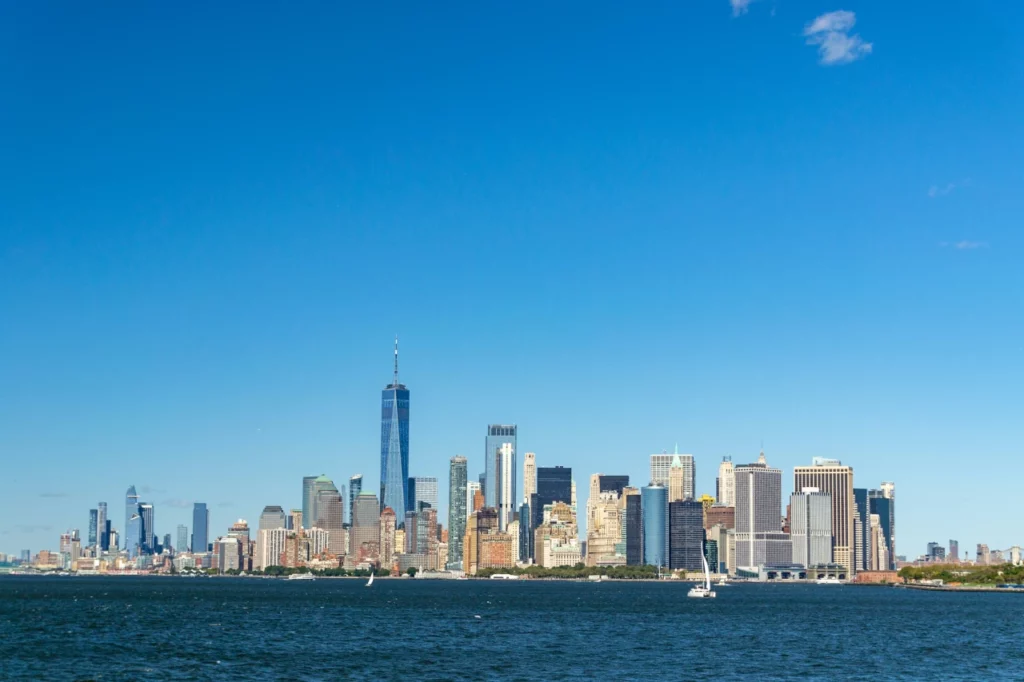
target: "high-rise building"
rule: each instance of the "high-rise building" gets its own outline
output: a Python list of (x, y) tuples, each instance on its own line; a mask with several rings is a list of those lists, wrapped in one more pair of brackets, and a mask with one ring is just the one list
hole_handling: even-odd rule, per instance
[(804, 488), (798, 493), (793, 493), (790, 498), (791, 520), (792, 562), (808, 568), (832, 563), (832, 507), (829, 495), (814, 488)]
[(98, 548), (103, 551), (110, 550), (109, 539), (109, 520), (107, 512), (107, 503), (103, 502), (98, 502), (97, 508)]
[(381, 511), (380, 518), (380, 553), (381, 567), (390, 569), (393, 563), (396, 551), (396, 531), (397, 525), (394, 511), (390, 507), (386, 507)]
[(879, 490), (868, 490), (869, 513), (879, 515), (881, 532), (886, 546), (889, 563), (889, 570), (896, 570), (895, 539), (895, 488), (893, 483), (882, 483)]
[(302, 528), (308, 529), (316, 526), (322, 515), (316, 504), (320, 498), (320, 493), (332, 493), (331, 499), (340, 498), (340, 493), (331, 479), (322, 474), (316, 477), (310, 476), (303, 477), (302, 502)]
[(642, 501), (640, 493), (636, 488), (630, 488), (624, 491), (626, 515), (626, 551), (627, 565), (643, 565), (643, 534), (642, 511)]
[(288, 529), (296, 531), (300, 536), (303, 529), (304, 529), (303, 520), (303, 513), (301, 509), (293, 509), (290, 510), (288, 517)]
[(356, 499), (353, 509), (353, 522), (350, 535), (350, 545), (349, 554), (356, 557), (357, 561), (370, 558), (376, 558), (379, 552), (380, 530), (380, 504), (376, 495), (369, 493), (361, 493)]
[(348, 512), (347, 523), (352, 524), (353, 520), (353, 515), (354, 501), (362, 493), (362, 487), (363, 477), (360, 473), (350, 477), (349, 490)]
[(641, 505), (643, 521), (643, 534), (644, 564), (656, 566), (668, 566), (668, 530), (667, 525), (668, 503), (668, 492), (665, 486), (652, 484), (641, 489)]
[(948, 558), (950, 562), (955, 563), (959, 563), (959, 545), (957, 540), (949, 539), (949, 545)]
[(598, 481), (598, 493), (615, 492), (621, 498), (623, 494), (623, 490), (629, 486), (629, 475), (608, 475), (600, 474)]
[(410, 392), (407, 387), (399, 382), (398, 363), (398, 341), (396, 336), (394, 355), (394, 372), (393, 381), (382, 392), (381, 451), (380, 496), (379, 503), (381, 508), (391, 507), (399, 519), (404, 518), (405, 514), (412, 506), (408, 488), (409, 468), (409, 426)]
[(175, 548), (177, 553), (184, 553), (188, 552), (189, 548), (188, 544), (189, 540), (188, 535), (188, 530), (187, 526), (179, 524), (177, 527), (177, 540)]
[(668, 504), (668, 521), (669, 547), (668, 564), (671, 569), (683, 569), (689, 571), (699, 571), (703, 570), (704, 535), (702, 502), (691, 500), (684, 501), (673, 501)]
[(335, 556), (340, 556), (345, 554), (346, 535), (343, 522), (344, 512), (343, 498), (340, 493), (332, 484), (330, 489), (318, 489), (314, 508), (317, 514), (317, 518), (314, 525), (328, 533), (327, 548), (329, 553)]
[(284, 509), (278, 505), (269, 505), (264, 507), (259, 519), (259, 530), (268, 529), (283, 528), (287, 528), (287, 518)]
[(536, 453), (528, 452), (524, 454), (523, 475), (524, 500), (529, 501), (532, 495), (536, 493), (537, 485), (536, 458)]
[(191, 547), (193, 554), (205, 553), (209, 551), (208, 547), (209, 543), (209, 512), (206, 504), (196, 502), (193, 506), (192, 537)]
[(530, 521), (532, 517), (530, 506), (526, 501), (519, 507), (519, 546), (518, 561), (523, 562), (529, 561), (534, 540), (533, 531), (530, 527)]
[(412, 502), (411, 511), (419, 512), (423, 503), (436, 510), (438, 509), (438, 485), (437, 478), (433, 477), (413, 477), (409, 479), (409, 495)]
[(467, 508), (468, 466), (466, 457), (456, 456), (450, 459), (449, 482), (449, 498), (448, 521), (449, 536), (448, 545), (448, 568), (457, 569), (461, 567), (463, 552), (463, 543), (468, 515)]
[(146, 503), (139, 504), (139, 512), (143, 520), (143, 545), (146, 551), (150, 553), (155, 552), (156, 542), (156, 537), (154, 525), (154, 509), (153, 505)]
[(287, 538), (294, 532), (284, 528), (262, 528), (258, 531), (256, 553), (253, 567), (262, 570), (268, 567), (283, 565), (283, 556), (286, 550)]
[(126, 533), (125, 548), (128, 552), (130, 557), (134, 558), (138, 556), (143, 552), (144, 538), (144, 528), (142, 516), (137, 511), (129, 518), (126, 528)]
[(497, 506), (499, 513), (499, 530), (505, 533), (514, 516), (518, 499), (516, 495), (516, 474), (514, 446), (510, 443), (504, 443), (500, 446), (496, 464), (498, 469)]
[[(508, 466), (515, 472), (515, 458), (517, 439), (517, 425), (507, 425), (493, 424), (488, 426), (485, 441), (485, 484), (484, 488), (485, 506), (499, 508), (499, 496), (503, 487), (510, 489), (514, 501), (515, 499), (515, 476), (507, 477), (505, 469), (506, 463), (503, 459), (503, 453), (509, 456)], [(507, 444), (507, 449), (503, 448)]]
[(619, 493), (614, 490), (601, 492), (602, 474), (592, 474), (590, 480), (590, 494), (587, 501), (587, 534), (586, 565), (591, 566), (625, 563), (625, 556), (617, 557), (617, 551), (621, 537), (621, 526)]
[(829, 496), (832, 504), (833, 561), (851, 571), (855, 571), (855, 554), (854, 550), (855, 528), (855, 500), (853, 490), (853, 471), (852, 467), (842, 465), (840, 461), (815, 457), (811, 466), (799, 466), (794, 468), (794, 489), (816, 488)]
[(125, 526), (124, 549), (131, 549), (130, 543), (132, 542), (132, 534), (128, 532), (129, 523), (132, 517), (138, 514), (139, 497), (133, 484), (127, 489), (125, 503)]
[(483, 498), (481, 483), (477, 480), (467, 480), (466, 496), (467, 500), (466, 504), (467, 516), (467, 521), (470, 514), (476, 510), (475, 503), (475, 498), (479, 492), (481, 499), (481, 508), (483, 505), (482, 496)]
[(861, 488), (853, 488), (854, 504), (854, 570), (859, 571), (869, 570), (872, 548), (870, 518), (870, 508), (867, 489)]
[(734, 467), (736, 503), (735, 512), (735, 566), (755, 570), (758, 566), (790, 564), (792, 559), (792, 545), (789, 535), (781, 532), (781, 469), (769, 468), (762, 452), (757, 463)]
[(717, 490), (716, 495), (718, 504), (724, 506), (731, 507), (735, 507), (735, 483), (734, 468), (732, 462), (731, 457), (723, 457), (723, 461), (719, 464), (719, 470), (717, 480)]
[(677, 447), (673, 454), (662, 453), (650, 456), (650, 464), (651, 484), (663, 486), (670, 490), (671, 484), (671, 474), (673, 466), (681, 467), (681, 471), (677, 472), (677, 477), (681, 475), (681, 493), (682, 499), (693, 499), (695, 495), (695, 463), (693, 454), (679, 454)]
[(89, 512), (89, 517), (88, 534), (87, 538), (88, 546), (92, 547), (97, 545), (98, 529), (98, 509), (91, 509)]
[(542, 523), (543, 510), (545, 505), (561, 502), (571, 505), (572, 497), (572, 470), (568, 467), (555, 466), (557, 467), (537, 467), (537, 487), (536, 500), (531, 498), (530, 503), (531, 513), (533, 517), (532, 524), (534, 528)]

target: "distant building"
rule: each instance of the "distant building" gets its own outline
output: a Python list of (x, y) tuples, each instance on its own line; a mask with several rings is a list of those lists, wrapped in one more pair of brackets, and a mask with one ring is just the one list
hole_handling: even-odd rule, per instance
[(139, 498), (133, 484), (127, 490), (125, 500), (124, 549), (131, 551), (131, 544), (139, 544), (139, 536), (132, 537), (132, 534), (128, 531), (132, 517), (138, 515), (138, 510)]
[(524, 456), (523, 473), (524, 499), (529, 501), (532, 495), (536, 493), (537, 489), (536, 455), (528, 451)]
[(189, 551), (189, 544), (188, 546), (189, 539), (187, 526), (179, 524), (177, 527), (177, 540), (175, 549), (177, 553), (185, 553)]
[(389, 507), (385, 507), (380, 514), (380, 555), (381, 567), (390, 569), (394, 561), (396, 554), (396, 517), (394, 511)]
[(716, 525), (721, 525), (728, 529), (735, 529), (735, 508), (718, 504), (705, 508), (704, 521), (705, 530), (708, 530)]
[(354, 501), (362, 491), (363, 476), (360, 473), (350, 477), (349, 490), (348, 513), (346, 522), (351, 526), (353, 519), (353, 515)]
[(209, 537), (209, 512), (206, 504), (196, 502), (193, 506), (192, 535), (191, 549), (193, 553), (205, 553), (208, 551)]
[(143, 547), (147, 553), (154, 553), (156, 545), (156, 536), (154, 527), (155, 519), (155, 514), (153, 505), (146, 503), (139, 504), (139, 513), (142, 517), (143, 521)]
[(264, 507), (259, 519), (258, 529), (262, 530), (266, 529), (287, 528), (287, 517), (283, 508), (278, 505), (269, 505)]
[(401, 519), (412, 506), (408, 488), (410, 392), (407, 387), (399, 382), (398, 363), (398, 343), (396, 337), (394, 355), (394, 372), (393, 381), (382, 392), (380, 493), (378, 514), (383, 507), (392, 507), (397, 518)]
[(989, 546), (986, 544), (978, 544), (976, 550), (976, 563), (982, 565), (989, 565), (991, 562), (991, 554)]
[(682, 499), (693, 499), (695, 495), (695, 463), (693, 454), (678, 454), (678, 447), (675, 453), (671, 454), (663, 453), (650, 456), (650, 474), (651, 484), (664, 486), (668, 494), (672, 493), (672, 469), (674, 465), (678, 468), (677, 475), (678, 480), (676, 494)]
[(89, 519), (87, 540), (88, 546), (95, 546), (97, 543), (98, 513), (97, 509), (91, 509), (89, 512)]
[(854, 567), (856, 571), (868, 571), (871, 563), (872, 548), (870, 518), (870, 508), (867, 489), (853, 488), (854, 502)]
[(895, 492), (893, 483), (882, 483), (880, 490), (868, 490), (869, 514), (878, 514), (881, 531), (889, 558), (889, 570), (895, 570)]
[(620, 498), (623, 494), (623, 489), (629, 486), (629, 475), (608, 475), (600, 474), (598, 478), (599, 481), (598, 486), (599, 493), (615, 492)]
[[(470, 514), (483, 507), (483, 495), (481, 486), (478, 480), (467, 480), (466, 489), (466, 513), (467, 521)], [(476, 498), (478, 492), (480, 495), (479, 508), (476, 504)]]
[(350, 536), (350, 544), (349, 553), (357, 562), (371, 558), (376, 559), (379, 551), (380, 537), (380, 505), (376, 495), (369, 493), (361, 493), (356, 499), (353, 511), (354, 515)]
[(421, 510), (425, 504), (436, 510), (438, 509), (438, 483), (436, 477), (413, 477), (409, 479), (409, 493), (412, 504), (411, 510), (417, 512)]
[(669, 544), (668, 565), (670, 569), (677, 570), (698, 571), (703, 570), (703, 546), (704, 542), (703, 509), (702, 503), (692, 500), (675, 501), (668, 503), (668, 522)]
[(948, 558), (951, 563), (957, 563), (960, 561), (959, 554), (959, 548), (958, 541), (953, 539), (949, 539), (949, 545)]
[(295, 531), (290, 531), (285, 528), (272, 528), (270, 529), (259, 529), (257, 536), (256, 556), (253, 567), (262, 570), (270, 566), (284, 565), (281, 558), (285, 552), (288, 535), (293, 535)]
[(851, 572), (855, 571), (854, 535), (855, 525), (855, 502), (853, 488), (853, 471), (851, 467), (842, 465), (840, 461), (820, 458), (814, 458), (812, 466), (799, 466), (794, 468), (794, 489), (817, 488), (823, 493), (829, 495), (832, 506), (832, 550), (834, 563), (845, 567)]
[(468, 515), (467, 506), (468, 466), (466, 457), (456, 456), (450, 459), (449, 483), (448, 527), (449, 531), (448, 552), (449, 558), (447, 568), (452, 569), (461, 568), (463, 552), (463, 543)]
[(593, 474), (591, 478), (590, 493), (587, 503), (587, 541), (586, 564), (590, 567), (614, 562), (616, 549), (620, 542), (621, 532), (619, 493), (614, 489), (602, 492), (600, 488), (601, 482), (605, 477), (600, 474)]
[(644, 564), (655, 566), (668, 566), (668, 525), (667, 521), (668, 505), (668, 491), (666, 487), (661, 485), (649, 485), (641, 489), (641, 502), (643, 522), (643, 534)]
[(792, 546), (789, 535), (781, 532), (781, 469), (769, 468), (762, 452), (757, 463), (748, 464), (734, 467), (736, 503), (735, 514), (735, 564), (737, 568), (754, 569), (761, 566), (791, 564)]
[[(511, 471), (515, 472), (515, 457), (517, 441), (517, 427), (513, 424), (492, 424), (487, 427), (485, 447), (484, 497), (486, 506), (498, 509), (500, 504), (501, 488), (508, 488), (511, 498), (515, 499), (514, 475), (509, 482), (505, 467), (510, 465)], [(504, 449), (509, 461), (503, 461), (503, 447), (506, 445), (510, 447)]]
[(110, 548), (109, 540), (110, 528), (110, 520), (108, 516), (108, 510), (107, 503), (103, 502), (98, 502), (97, 508), (98, 547), (102, 551), (108, 551)]
[(557, 467), (537, 467), (537, 491), (535, 500), (531, 497), (530, 506), (533, 517), (532, 522), (533, 527), (539, 526), (542, 521), (544, 506), (558, 502), (563, 502), (569, 505), (572, 501), (572, 470), (568, 467), (555, 466)]
[(945, 560), (945, 548), (937, 542), (928, 542), (926, 557), (928, 561), (938, 563)]
[(727, 507), (735, 507), (735, 485), (734, 468), (732, 462), (731, 457), (723, 457), (723, 461), (720, 463), (716, 485), (716, 496), (718, 504)]
[(126, 532), (125, 548), (131, 558), (137, 557), (144, 552), (144, 529), (142, 516), (136, 512), (130, 518), (127, 523)]
[(801, 492), (792, 494), (790, 498), (791, 520), (792, 563), (806, 567), (823, 566), (832, 563), (832, 507), (829, 495), (820, 491), (816, 488), (804, 488)]
[(626, 551), (627, 565), (643, 565), (643, 525), (641, 495), (635, 488), (626, 494), (625, 502), (626, 516)]

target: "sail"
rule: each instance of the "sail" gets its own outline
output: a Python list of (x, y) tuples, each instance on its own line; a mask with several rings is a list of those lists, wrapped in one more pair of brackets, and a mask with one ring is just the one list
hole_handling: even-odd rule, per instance
[(709, 566), (707, 560), (706, 555), (702, 554), (703, 567), (704, 571), (705, 579), (705, 589), (710, 590), (710, 577)]

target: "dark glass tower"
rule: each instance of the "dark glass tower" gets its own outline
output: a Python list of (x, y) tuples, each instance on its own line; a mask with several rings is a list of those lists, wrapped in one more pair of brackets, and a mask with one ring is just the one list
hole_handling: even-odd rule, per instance
[(701, 502), (690, 500), (669, 503), (669, 568), (674, 569), (684, 569), (688, 571), (700, 571), (703, 566), (702, 562), (704, 537), (703, 520), (703, 506)]
[(131, 544), (131, 534), (129, 531), (129, 527), (132, 517), (138, 514), (139, 497), (133, 484), (128, 489), (126, 493), (124, 536), (124, 549), (130, 550), (132, 548)]
[(196, 502), (193, 506), (193, 526), (191, 550), (193, 554), (206, 553), (208, 550), (209, 528), (209, 512), (206, 504)]
[(398, 341), (396, 336), (394, 355), (394, 379), (382, 392), (380, 503), (380, 509), (390, 507), (395, 513), (396, 519), (404, 519), (406, 511), (412, 507), (409, 495), (408, 476), (409, 454), (409, 411), (410, 391), (399, 382), (398, 367)]
[(537, 467), (537, 492), (530, 501), (530, 509), (532, 516), (531, 528), (535, 528), (540, 525), (543, 519), (543, 509), (545, 505), (557, 502), (571, 503), (572, 473), (571, 468), (558, 466), (554, 467)]

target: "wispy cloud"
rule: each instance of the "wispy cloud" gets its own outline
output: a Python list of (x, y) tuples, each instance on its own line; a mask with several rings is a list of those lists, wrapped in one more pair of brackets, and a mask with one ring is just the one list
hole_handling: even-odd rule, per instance
[(989, 247), (988, 242), (980, 241), (961, 240), (956, 242), (940, 242), (939, 246), (943, 248), (951, 248), (957, 250), (973, 250), (987, 248)]
[(65, 498), (69, 497), (69, 494), (61, 492), (45, 492), (39, 494), (39, 497), (44, 498)]
[(165, 499), (161, 504), (168, 507), (177, 508), (183, 509), (192, 507), (192, 501), (183, 499)]
[(928, 191), (928, 196), (931, 198), (937, 198), (945, 196), (960, 188), (969, 186), (971, 183), (970, 177), (958, 182), (951, 182), (947, 183), (943, 186), (939, 185), (932, 185)]
[(234, 503), (229, 501), (224, 501), (226, 502), (219, 502), (217, 506), (221, 508), (225, 508), (234, 506)]
[(733, 17), (737, 17), (747, 13), (750, 5), (754, 0), (729, 0), (732, 10)]
[(854, 12), (842, 10), (822, 14), (806, 26), (804, 32), (807, 44), (817, 46), (821, 65), (829, 66), (851, 63), (870, 54), (873, 50), (873, 44), (864, 41), (859, 34), (850, 34), (856, 23), (856, 16)]

